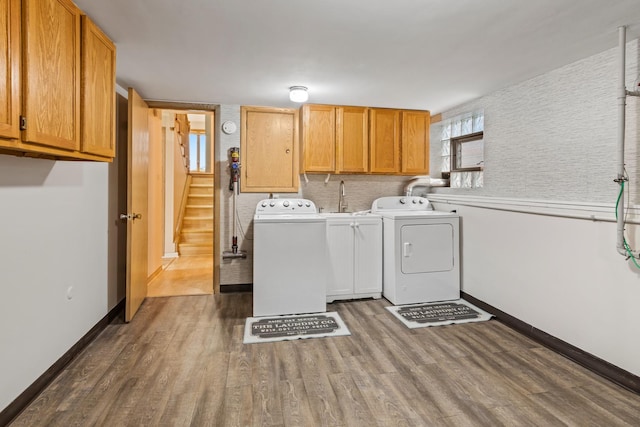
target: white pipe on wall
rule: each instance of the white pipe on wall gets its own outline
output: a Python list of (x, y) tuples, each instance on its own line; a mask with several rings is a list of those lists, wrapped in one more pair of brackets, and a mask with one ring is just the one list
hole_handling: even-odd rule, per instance
[(404, 191), (404, 196), (411, 196), (414, 188), (417, 187), (425, 187), (428, 193), (429, 187), (441, 187), (449, 185), (449, 179), (442, 179), (432, 178), (427, 175), (422, 176), (415, 176), (405, 184)]
[(636, 91), (627, 91), (625, 79), (626, 69), (626, 27), (622, 26), (618, 28), (619, 59), (620, 58), (618, 82), (618, 122), (617, 137), (618, 141), (617, 160), (618, 170), (616, 179), (614, 181), (620, 185), (620, 192), (616, 211), (617, 219), (617, 251), (621, 254), (628, 257), (640, 258), (640, 253), (631, 251), (626, 249), (624, 233), (625, 229), (625, 206), (624, 185), (628, 178), (626, 178), (624, 156), (625, 147), (626, 109), (626, 96), (640, 96), (640, 92)]
[[(616, 181), (622, 188), (626, 179), (625, 176), (624, 149), (625, 145), (625, 129), (626, 91), (625, 80), (626, 58), (626, 27), (622, 26), (618, 28), (619, 57), (620, 59), (619, 70), (618, 93), (617, 97), (618, 101), (618, 120), (617, 141), (618, 139), (617, 161), (618, 169)], [(620, 197), (617, 206), (617, 249), (620, 254), (627, 255), (624, 243), (624, 191), (621, 191)]]

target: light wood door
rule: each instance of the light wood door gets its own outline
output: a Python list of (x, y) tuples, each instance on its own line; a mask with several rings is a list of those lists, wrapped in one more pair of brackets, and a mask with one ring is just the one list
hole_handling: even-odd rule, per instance
[(147, 295), (148, 261), (148, 172), (149, 150), (149, 128), (148, 119), (149, 109), (147, 105), (133, 88), (129, 88), (129, 110), (127, 206), (127, 213), (133, 217), (140, 217), (127, 220), (127, 271), (125, 321), (129, 322), (133, 317)]
[(303, 158), (303, 170), (306, 172), (322, 172), (329, 173), (335, 171), (336, 147), (336, 107), (325, 105), (304, 105), (302, 108), (302, 136)]
[(337, 166), (336, 171), (343, 173), (367, 173), (369, 168), (368, 108), (362, 107), (345, 107), (336, 108), (336, 113), (337, 123), (336, 127), (337, 139)]
[(26, 117), (26, 130), (23, 134), (23, 141), (68, 150), (80, 150), (80, 11), (71, 0), (23, 0), (22, 22), (23, 48), (23, 113)]
[(402, 164), (401, 172), (408, 174), (429, 174), (429, 143), (430, 121), (430, 113), (427, 111), (402, 111), (401, 116), (402, 127), (401, 138)]
[(400, 172), (400, 111), (391, 109), (382, 109), (372, 108), (369, 115), (370, 121), (370, 171), (373, 173), (381, 173), (394, 174)]
[(297, 192), (299, 184), (298, 172), (299, 168), (298, 145), (298, 109), (260, 107), (241, 107), (241, 192)]
[(20, 81), (19, 77), (20, 67), (20, 0), (0, 0), (0, 83), (3, 87), (0, 91), (0, 138), (16, 139), (20, 137), (19, 121), (20, 107)]
[(82, 145), (81, 151), (107, 157), (115, 157), (115, 95), (116, 53), (114, 43), (86, 16), (82, 16)]

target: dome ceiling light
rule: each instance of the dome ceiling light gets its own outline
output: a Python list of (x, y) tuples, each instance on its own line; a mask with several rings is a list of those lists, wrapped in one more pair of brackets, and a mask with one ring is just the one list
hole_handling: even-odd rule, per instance
[(302, 103), (307, 101), (309, 97), (307, 87), (303, 86), (292, 86), (289, 88), (290, 92), (289, 97), (292, 102)]

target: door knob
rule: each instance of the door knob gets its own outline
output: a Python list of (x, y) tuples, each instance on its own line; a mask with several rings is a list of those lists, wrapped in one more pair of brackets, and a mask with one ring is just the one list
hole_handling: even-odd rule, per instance
[(139, 214), (135, 214), (121, 213), (118, 217), (122, 220), (130, 220), (141, 219), (143, 215)]

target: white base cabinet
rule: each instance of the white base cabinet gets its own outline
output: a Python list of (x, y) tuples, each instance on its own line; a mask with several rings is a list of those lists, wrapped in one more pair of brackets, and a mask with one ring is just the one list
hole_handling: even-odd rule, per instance
[(327, 303), (337, 300), (367, 298), (380, 298), (382, 291), (382, 222), (381, 217), (374, 215), (365, 215), (359, 216), (340, 214), (327, 214), (327, 238), (329, 257), (329, 277), (327, 289)]

